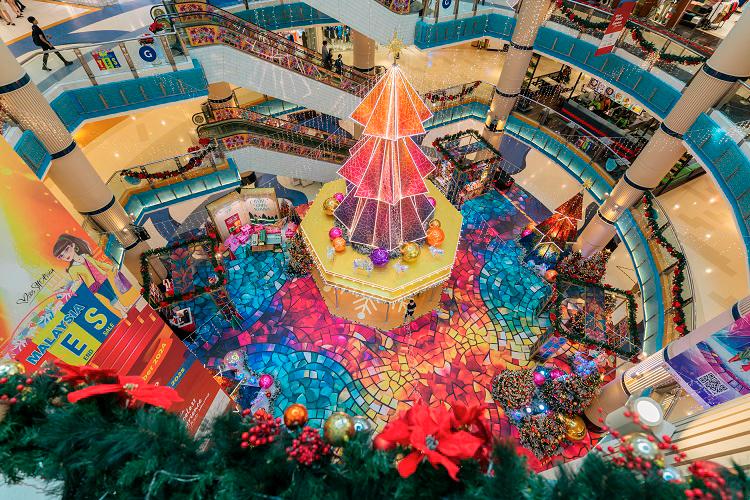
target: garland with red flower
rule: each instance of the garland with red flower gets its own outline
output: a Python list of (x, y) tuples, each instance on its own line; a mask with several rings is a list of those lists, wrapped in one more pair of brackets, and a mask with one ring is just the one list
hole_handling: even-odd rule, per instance
[(451, 102), (460, 100), (464, 97), (473, 93), (478, 88), (481, 83), (479, 80), (469, 85), (463, 87), (459, 93), (447, 95), (445, 90), (434, 92), (428, 92), (424, 94), (423, 98), (432, 103), (436, 103)]
[[(333, 412), (321, 430), (309, 424), (305, 407), (297, 403), (285, 409), (282, 419), (263, 412), (229, 412), (208, 421), (197, 436), (192, 436), (178, 413), (168, 411), (179, 398), (174, 389), (88, 367), (44, 366), (33, 375), (24, 374), (22, 364), (3, 359), (0, 363), (0, 408), (5, 408), (0, 420), (0, 476), (13, 484), (30, 478), (63, 492), (63, 498), (207, 498), (223, 500), (247, 498), (304, 498), (312, 500), (445, 498), (536, 499), (573, 498), (739, 498), (750, 490), (750, 481), (740, 468), (735, 471), (705, 461), (691, 464), (692, 477), (674, 476), (659, 452), (647, 459), (636, 455), (643, 446), (631, 447), (639, 436), (623, 436), (619, 450), (590, 452), (581, 466), (550, 482), (528, 470), (513, 442), (496, 440), (489, 432), (485, 407), (456, 404), (451, 408), (419, 402), (392, 419), (380, 434), (373, 434), (373, 425), (365, 417)], [(666, 437), (657, 438), (659, 450), (685, 457)]]
[(671, 294), (671, 303), (673, 310), (673, 314), (672, 319), (676, 330), (681, 338), (689, 332), (686, 322), (684, 298), (683, 300), (684, 283), (686, 276), (687, 260), (684, 254), (675, 248), (663, 235), (664, 228), (659, 228), (657, 219), (658, 213), (654, 206), (653, 199), (653, 195), (649, 192), (645, 192), (642, 200), (644, 207), (644, 214), (647, 225), (650, 231), (650, 239), (652, 239), (664, 249), (676, 261), (673, 272)]
[[(667, 63), (674, 63), (688, 65), (697, 65), (705, 62), (707, 58), (702, 56), (680, 55), (657, 50), (656, 45), (646, 39), (644, 35), (641, 27), (632, 21), (626, 22), (626, 28), (631, 30), (631, 37), (646, 54), (647, 56), (652, 54), (658, 57), (658, 60)], [(604, 31), (609, 25), (609, 21), (592, 21), (576, 14), (571, 5), (563, 0), (557, 0), (556, 6), (568, 20), (576, 24), (582, 30), (586, 29), (597, 31)]]
[(199, 141), (199, 146), (192, 146), (186, 151), (195, 155), (190, 157), (185, 165), (181, 165), (175, 169), (151, 173), (136, 169), (125, 169), (120, 171), (120, 176), (144, 180), (162, 180), (180, 176), (202, 165), (203, 159), (216, 150), (216, 145), (208, 138), (201, 138)]
[[(209, 229), (207, 236), (178, 242), (168, 246), (154, 249), (150, 249), (142, 253), (140, 258), (142, 282), (141, 294), (154, 308), (162, 308), (174, 303), (193, 299), (197, 296), (218, 290), (227, 284), (224, 266), (218, 261), (216, 256), (220, 251), (221, 243), (215, 231)], [(195, 245), (210, 245), (212, 250), (209, 258), (217, 278), (215, 282), (204, 286), (202, 290), (194, 292), (190, 292), (157, 298), (152, 296), (151, 291), (152, 280), (149, 268), (149, 257), (154, 256), (168, 255), (179, 249), (184, 249)]]

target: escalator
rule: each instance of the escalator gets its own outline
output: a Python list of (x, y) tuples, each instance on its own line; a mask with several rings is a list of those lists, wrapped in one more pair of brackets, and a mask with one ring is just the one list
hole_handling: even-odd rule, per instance
[(224, 81), (236, 86), (247, 88), (285, 100), (289, 100), (313, 109), (321, 109), (338, 118), (347, 118), (359, 102), (374, 84), (375, 77), (360, 72), (345, 64), (340, 74), (326, 68), (321, 54), (290, 41), (282, 36), (244, 20), (228, 12), (204, 3), (167, 3), (151, 10), (155, 21), (171, 26), (178, 33), (183, 43), (190, 48), (190, 56), (198, 60), (204, 68), (209, 83)]

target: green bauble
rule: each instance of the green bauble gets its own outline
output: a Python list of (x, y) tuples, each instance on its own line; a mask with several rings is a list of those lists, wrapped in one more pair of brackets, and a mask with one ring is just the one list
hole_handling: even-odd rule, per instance
[(348, 414), (341, 412), (335, 412), (325, 421), (323, 429), (324, 429), (324, 437), (327, 442), (334, 446), (341, 446), (348, 442), (350, 438), (354, 436), (355, 432), (353, 419)]

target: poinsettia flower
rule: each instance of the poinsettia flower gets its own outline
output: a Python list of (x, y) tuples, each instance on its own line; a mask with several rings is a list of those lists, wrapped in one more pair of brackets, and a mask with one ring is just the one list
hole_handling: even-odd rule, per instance
[(86, 366), (75, 366), (56, 359), (55, 364), (61, 374), (60, 381), (68, 383), (75, 386), (80, 383), (101, 381), (107, 379), (112, 379), (117, 377), (116, 371), (109, 369), (103, 369)]
[(457, 480), (460, 460), (471, 458), (482, 444), (482, 440), (465, 431), (454, 431), (451, 427), (452, 415), (443, 407), (430, 408), (424, 403), (419, 401), (398, 419), (388, 424), (379, 436), (382, 440), (410, 448), (412, 451), (406, 457), (399, 461), (397, 468), (400, 475), (405, 478), (413, 474), (422, 460), (427, 460), (435, 469), (439, 466), (444, 467), (452, 479)]
[(70, 403), (75, 403), (83, 399), (95, 396), (107, 394), (118, 394), (124, 397), (126, 401), (126, 406), (134, 406), (138, 403), (148, 404), (167, 409), (174, 403), (183, 401), (181, 397), (177, 394), (176, 390), (170, 387), (148, 384), (140, 377), (136, 376), (119, 376), (116, 383), (94, 385), (69, 393), (67, 397)]
[(465, 430), (481, 440), (482, 444), (477, 450), (474, 458), (484, 465), (488, 463), (490, 457), (492, 440), (492, 435), (487, 420), (484, 416), (487, 407), (483, 405), (472, 405), (468, 406), (456, 401), (452, 406), (452, 424), (454, 429)]

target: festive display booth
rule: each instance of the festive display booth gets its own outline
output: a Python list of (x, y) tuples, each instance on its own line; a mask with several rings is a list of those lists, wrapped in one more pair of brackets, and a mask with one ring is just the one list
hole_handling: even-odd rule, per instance
[(338, 172), (343, 179), (325, 183), (301, 224), (301, 232), (314, 263), (312, 274), (332, 314), (356, 322), (383, 329), (392, 329), (411, 319), (436, 309), (440, 300), (442, 287), (450, 276), (458, 243), (462, 219), (460, 214), (434, 185), (425, 179), (435, 168), (410, 136), (426, 133), (422, 123), (430, 118), (431, 113), (396, 65), (387, 71), (352, 114), (351, 118), (364, 126), (363, 136), (351, 151), (351, 155)]
[(235, 253), (239, 248), (247, 246), (254, 251), (273, 250), (274, 246), (282, 243), (282, 227), (284, 222), (281, 217), (279, 205), (274, 188), (256, 188), (244, 187), (237, 192), (233, 192), (208, 204), (207, 209), (220, 237), (230, 252)]
[(464, 202), (484, 194), (492, 185), (492, 181), (500, 181), (501, 187), (508, 186), (513, 182), (510, 176), (501, 169), (502, 157), (499, 152), (483, 139), (476, 130), (467, 130), (456, 134), (449, 135), (436, 139), (433, 143), (441, 158), (433, 177), (436, 185), (454, 205), (460, 208)]

